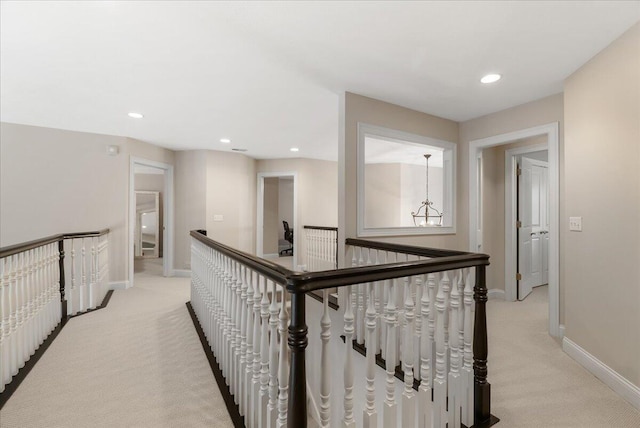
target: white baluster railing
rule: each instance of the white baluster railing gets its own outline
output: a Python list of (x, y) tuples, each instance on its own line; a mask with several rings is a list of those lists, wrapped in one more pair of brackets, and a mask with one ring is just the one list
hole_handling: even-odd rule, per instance
[[(452, 256), (452, 270), (437, 269), (445, 264), (430, 263), (429, 256), (356, 246), (350, 247), (352, 269), (343, 274), (336, 271), (342, 298), (339, 313), (329, 309), (329, 288), (337, 286), (326, 281), (332, 273), (300, 275), (203, 238), (192, 240), (192, 308), (216, 358), (246, 426), (264, 428), (307, 425), (299, 412), (305, 409), (307, 389), (314, 398), (308, 402), (318, 407), (311, 413), (321, 427), (385, 427), (439, 428), (474, 424), (474, 374), (472, 316), (473, 292), (466, 267), (484, 266), (486, 256), (458, 263)], [(299, 297), (310, 290), (322, 290), (322, 306), (314, 309), (315, 319), (305, 319)], [(306, 382), (305, 368), (295, 364), (307, 344), (313, 344), (314, 364), (306, 365), (306, 370), (315, 372), (310, 383), (300, 385), (301, 375)], [(314, 257), (326, 256), (330, 251), (317, 236), (320, 232), (312, 231), (308, 249)], [(338, 316), (336, 325), (343, 329), (344, 345), (332, 333), (332, 316)], [(296, 289), (299, 280), (306, 287), (308, 277), (317, 279), (319, 287)], [(305, 323), (310, 324), (319, 337), (307, 341)], [(344, 382), (332, 385), (332, 380), (339, 372)], [(339, 354), (331, 354), (332, 346), (344, 346)], [(2, 268), (3, 283), (13, 279)], [(3, 316), (0, 331), (4, 332), (7, 321)], [(356, 277), (361, 269), (366, 277)], [(378, 281), (371, 271), (381, 275)], [(385, 370), (375, 367), (382, 364)]]
[(303, 226), (306, 248), (306, 263), (308, 271), (332, 270), (337, 268), (337, 237), (338, 229), (336, 228), (315, 226)]

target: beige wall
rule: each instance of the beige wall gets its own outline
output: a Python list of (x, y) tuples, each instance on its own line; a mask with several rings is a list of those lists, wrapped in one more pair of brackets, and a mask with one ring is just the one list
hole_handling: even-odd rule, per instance
[[(255, 254), (256, 192), (256, 161), (242, 154), (218, 151), (207, 151), (206, 206), (206, 229), (210, 238), (243, 251)], [(214, 215), (223, 215), (223, 221), (213, 221)]]
[(547, 136), (537, 136), (513, 143), (494, 147), (483, 150), (483, 177), (482, 181), (483, 207), (483, 252), (490, 255), (491, 264), (487, 269), (487, 288), (505, 290), (504, 276), (505, 272), (505, 152), (510, 149), (547, 143)]
[(274, 254), (278, 253), (278, 239), (281, 234), (280, 229), (284, 228), (279, 220), (279, 179), (276, 177), (266, 177), (264, 180), (264, 188), (263, 227), (263, 254)]
[[(344, 164), (341, 180), (344, 184), (344, 195), (341, 201), (344, 211), (344, 223), (339, 226), (344, 229), (344, 233), (341, 237), (356, 237), (357, 173), (357, 126), (359, 122), (388, 128), (418, 135), (457, 143), (459, 130), (456, 122), (405, 108), (399, 106), (347, 92), (344, 101), (344, 145), (339, 156)], [(460, 249), (466, 249), (468, 245), (460, 240), (460, 234), (450, 235), (376, 237), (375, 240), (404, 243), (432, 247)], [(457, 213), (459, 217), (467, 204), (462, 202), (458, 192), (457, 205)], [(462, 183), (456, 178), (458, 185), (458, 190)], [(458, 178), (461, 169), (458, 162)]]
[[(127, 279), (129, 254), (127, 230), (128, 225), (129, 181), (130, 156), (173, 164), (173, 152), (128, 138), (21, 125), (1, 123), (0, 131), (0, 247), (65, 232), (78, 232), (110, 228), (110, 281), (123, 281)], [(116, 156), (109, 156), (106, 152), (107, 145), (118, 145), (121, 152)]]
[(305, 252), (305, 240), (300, 238), (304, 236), (304, 225), (324, 226), (337, 227), (338, 205), (338, 167), (336, 162), (301, 158), (291, 159), (257, 160), (256, 172), (295, 172), (297, 176), (297, 223), (294, 230), (294, 237), (298, 246), (298, 264), (306, 264)]
[[(566, 214), (563, 219), (566, 300), (566, 336), (636, 385), (640, 385), (640, 127), (640, 23), (636, 25), (565, 80), (565, 174)], [(583, 232), (568, 232), (567, 216), (583, 216)]]
[(195, 151), (176, 151), (175, 174), (175, 231), (176, 251), (174, 257), (175, 269), (190, 269), (190, 261), (191, 255), (190, 251), (191, 239), (189, 235), (190, 230), (206, 229), (206, 210), (207, 152), (202, 150)]

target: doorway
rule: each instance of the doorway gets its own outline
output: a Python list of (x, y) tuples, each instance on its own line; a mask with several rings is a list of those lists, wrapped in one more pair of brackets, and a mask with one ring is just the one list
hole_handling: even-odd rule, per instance
[(173, 165), (132, 157), (130, 163), (130, 187), (129, 220), (128, 224), (129, 232), (129, 276), (127, 287), (133, 286), (135, 272), (143, 271), (148, 274), (162, 276), (173, 276)]
[[(546, 137), (547, 142), (546, 146), (536, 147), (536, 151), (548, 149), (549, 214), (548, 243), (548, 287), (549, 309), (549, 334), (558, 338), (561, 334), (559, 322), (559, 159), (558, 122), (472, 141), (469, 145), (469, 230), (473, 232), (469, 236), (470, 251), (482, 251), (483, 243), (487, 238), (482, 222), (482, 169), (481, 165), (482, 151), (487, 148), (504, 145), (516, 141), (538, 136)], [(517, 300), (516, 256), (517, 252), (517, 235), (515, 231), (517, 200), (515, 192), (515, 175), (516, 171), (514, 156), (521, 148), (509, 153), (505, 160), (505, 203), (504, 216), (505, 220), (504, 237), (504, 274), (505, 300)]]
[(517, 189), (517, 217), (515, 231), (517, 238), (517, 290), (517, 300), (524, 300), (535, 288), (548, 284), (548, 245), (549, 241), (548, 184), (548, 155), (547, 150), (531, 152), (515, 157), (517, 165), (516, 173)]
[(283, 173), (258, 173), (258, 183), (256, 255), (268, 259), (289, 269), (294, 270), (297, 265), (298, 256), (297, 233), (298, 226), (297, 215), (297, 175), (293, 171)]

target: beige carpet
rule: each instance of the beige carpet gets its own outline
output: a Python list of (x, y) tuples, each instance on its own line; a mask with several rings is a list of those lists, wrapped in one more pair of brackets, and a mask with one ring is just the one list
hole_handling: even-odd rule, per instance
[(0, 412), (0, 424), (1, 428), (112, 427), (232, 427), (231, 422), (185, 305), (189, 298), (189, 278), (163, 278), (143, 272), (136, 274), (134, 288), (115, 291), (107, 308), (71, 320)]
[(608, 427), (623, 428), (640, 428), (640, 413), (562, 351), (561, 345), (548, 335), (548, 290), (546, 286), (537, 288), (522, 302), (488, 301), (489, 353), (489, 380), (492, 385), (492, 413), (502, 419), (496, 427), (509, 428), (513, 427), (602, 428)]

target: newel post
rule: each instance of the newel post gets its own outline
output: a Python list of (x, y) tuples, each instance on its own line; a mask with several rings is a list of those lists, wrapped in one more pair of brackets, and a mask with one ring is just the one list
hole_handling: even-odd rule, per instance
[(64, 249), (64, 239), (62, 238), (58, 241), (59, 261), (59, 267), (60, 279), (59, 284), (61, 304), (61, 308), (62, 320), (67, 319), (67, 303), (65, 293), (65, 284), (64, 261), (65, 254)]
[(290, 428), (307, 428), (307, 422), (306, 370), (305, 353), (305, 349), (308, 344), (307, 332), (308, 331), (305, 319), (305, 293), (296, 292), (292, 293), (291, 306), (291, 320), (288, 330), (289, 334), (288, 341), (291, 357), (289, 385), (288, 419), (287, 426)]
[(475, 311), (473, 350), (474, 388), (474, 426), (487, 426), (491, 419), (490, 412), (490, 385), (487, 381), (487, 368), (488, 346), (487, 333), (486, 310), (487, 295), (486, 280), (486, 266), (476, 266), (476, 275), (474, 291)]

